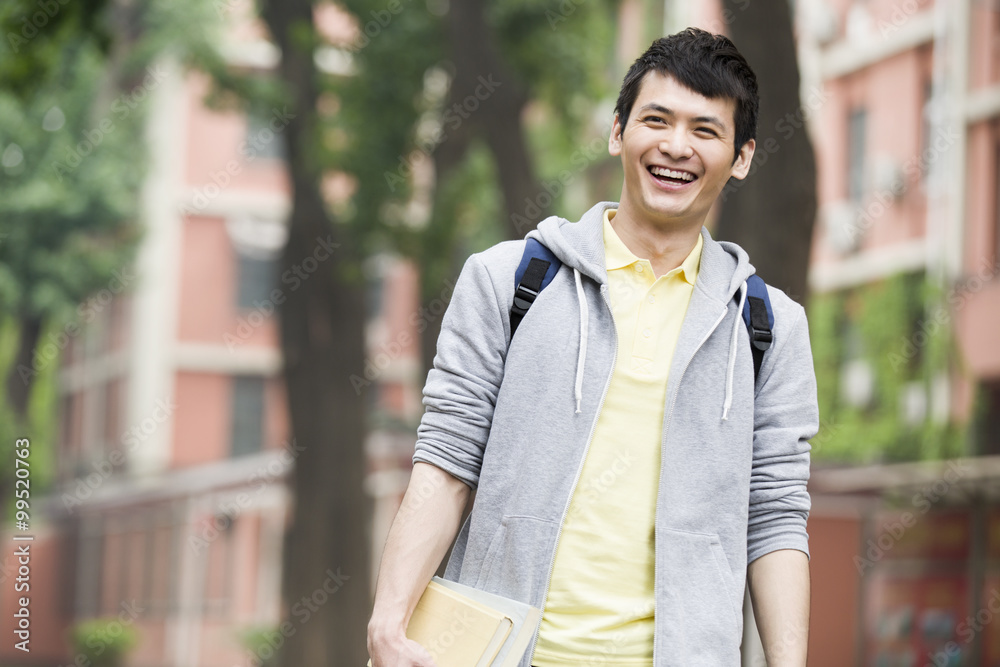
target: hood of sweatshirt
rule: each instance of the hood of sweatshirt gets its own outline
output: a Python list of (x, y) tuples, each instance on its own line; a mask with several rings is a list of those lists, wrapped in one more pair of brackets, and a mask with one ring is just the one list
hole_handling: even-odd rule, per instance
[[(583, 289), (583, 276), (590, 278), (603, 288), (608, 282), (605, 259), (603, 224), (605, 210), (618, 208), (617, 202), (602, 202), (592, 206), (577, 223), (554, 215), (545, 219), (525, 238), (535, 238), (548, 248), (562, 263), (573, 271), (576, 285), (580, 315), (580, 336), (576, 378), (577, 413), (582, 397), (582, 384), (588, 339), (589, 312)], [(746, 252), (736, 244), (728, 242), (715, 242), (703, 226), (702, 231), (704, 242), (699, 271), (695, 286), (711, 298), (725, 305), (734, 300), (738, 303), (737, 314), (742, 313), (746, 297), (746, 279), (755, 272)], [(729, 351), (726, 391), (722, 419), (726, 420), (732, 400), (732, 388), (739, 331), (744, 326), (742, 317), (738, 315), (734, 320)]]

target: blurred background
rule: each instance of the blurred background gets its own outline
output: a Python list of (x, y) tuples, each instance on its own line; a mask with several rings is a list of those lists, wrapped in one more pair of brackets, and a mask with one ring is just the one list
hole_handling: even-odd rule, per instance
[[(813, 444), (811, 536), (812, 601), (810, 666), (999, 666), (1000, 657), (1000, 2), (978, 0), (344, 0), (335, 4), (290, 0), (6, 0), (0, 7), (0, 456), (0, 542), (0, 664), (11, 666), (361, 666), (379, 551), (408, 479), (423, 380), (457, 273), (467, 256), (506, 238), (520, 238), (549, 213), (575, 219), (595, 202), (620, 196), (621, 164), (606, 153), (614, 103), (625, 70), (654, 38), (693, 25), (730, 35), (758, 73), (763, 101), (752, 176), (728, 186), (710, 221), (714, 236), (743, 244), (763, 277), (808, 307), (823, 425)], [(748, 609), (743, 664), (764, 665)], [(15, 615), (29, 595), (30, 651)], [(29, 544), (29, 566), (14, 552)]]

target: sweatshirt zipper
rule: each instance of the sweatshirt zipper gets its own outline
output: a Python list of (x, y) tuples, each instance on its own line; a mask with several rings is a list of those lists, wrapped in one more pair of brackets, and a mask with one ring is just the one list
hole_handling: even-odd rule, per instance
[(611, 368), (602, 395), (599, 405), (594, 417), (584, 452), (577, 470), (575, 478), (566, 501), (560, 522), (548, 570), (544, 595), (542, 599), (542, 608), (529, 651), (527, 654), (532, 660), (537, 643), (544, 608), (551, 582), (551, 577), (553, 570), (559, 543), (564, 523), (584, 466), (591, 445), (597, 422), (601, 413), (617, 362), (618, 344), (617, 330), (611, 305), (606, 293), (607, 285), (600, 285), (600, 292), (611, 316), (615, 344)]
[[(662, 474), (662, 460), (667, 439), (668, 432), (681, 382), (691, 361), (710, 336), (714, 333), (728, 311), (728, 306), (723, 311), (714, 324), (699, 343), (681, 371), (679, 378), (668, 409), (662, 435), (661, 446), (661, 476)], [(659, 641), (659, 635), (655, 629), (658, 602), (660, 598), (659, 593), (659, 579), (657, 575), (657, 551), (660, 544), (659, 523), (658, 519), (660, 508), (660, 495), (658, 482), (657, 500), (654, 515), (654, 629), (653, 666), (657, 667), (657, 648)]]

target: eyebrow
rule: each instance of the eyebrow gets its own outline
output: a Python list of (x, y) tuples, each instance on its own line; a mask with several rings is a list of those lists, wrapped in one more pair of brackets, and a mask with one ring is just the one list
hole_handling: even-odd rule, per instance
[[(726, 131), (727, 127), (722, 120), (714, 116), (698, 116), (692, 119), (695, 123), (706, 123), (715, 125), (721, 129)], [(658, 112), (665, 115), (676, 116), (675, 112), (667, 108), (655, 103), (648, 103), (639, 109), (640, 113), (645, 110)]]

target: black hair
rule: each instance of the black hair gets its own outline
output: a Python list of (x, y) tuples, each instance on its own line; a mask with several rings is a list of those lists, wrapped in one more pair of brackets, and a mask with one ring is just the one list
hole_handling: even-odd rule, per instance
[(624, 78), (615, 109), (622, 132), (626, 124), (644, 78), (648, 72), (652, 71), (671, 76), (683, 85), (707, 98), (727, 98), (735, 101), (735, 161), (742, 146), (748, 141), (756, 137), (759, 103), (757, 80), (755, 73), (730, 39), (723, 35), (714, 34), (697, 28), (688, 28), (678, 33), (657, 39), (631, 66)]

